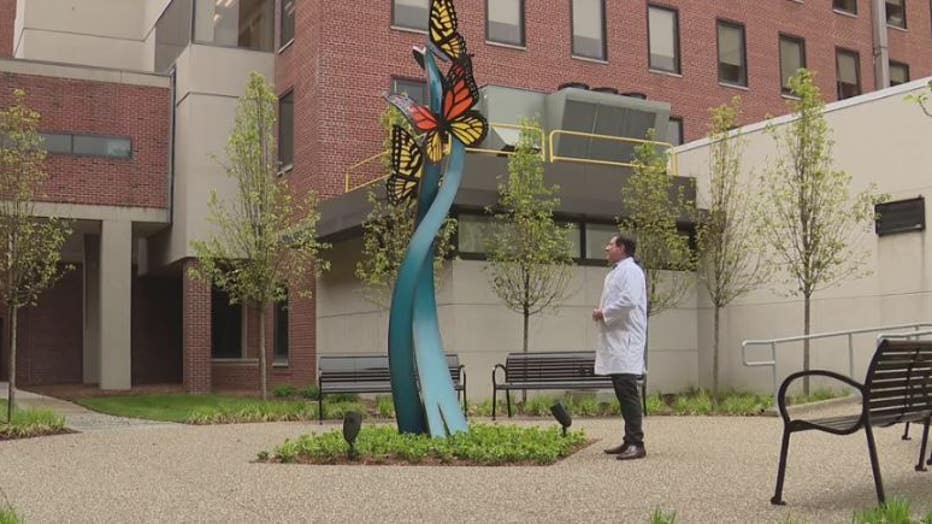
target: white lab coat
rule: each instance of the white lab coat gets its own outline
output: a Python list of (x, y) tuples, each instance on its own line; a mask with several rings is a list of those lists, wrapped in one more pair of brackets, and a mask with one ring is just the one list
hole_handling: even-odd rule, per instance
[(645, 276), (643, 270), (629, 257), (618, 263), (608, 274), (605, 279), (599, 306), (603, 313), (604, 320), (596, 321), (598, 332), (594, 372), (598, 375), (625, 374), (641, 375), (645, 372), (644, 353), (646, 338), (647, 317), (646, 312), (647, 304)]

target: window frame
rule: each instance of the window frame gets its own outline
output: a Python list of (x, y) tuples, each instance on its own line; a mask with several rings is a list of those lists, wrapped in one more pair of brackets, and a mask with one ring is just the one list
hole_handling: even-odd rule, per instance
[[(902, 85), (903, 83), (907, 83), (911, 81), (910, 68), (909, 64), (893, 60), (889, 60), (888, 63), (889, 70), (891, 71), (890, 78), (891, 83), (891, 87), (895, 85)], [(905, 69), (906, 77), (905, 81), (897, 84), (892, 84), (892, 71), (895, 67), (901, 67)]]
[[(294, 162), (294, 88), (290, 88), (278, 97), (278, 128), (276, 150), (279, 174), (289, 171), (293, 168)], [(291, 112), (290, 147), (291, 157), (289, 162), (284, 162), (281, 155), (282, 151), (282, 129), (283, 129), (281, 116), (282, 112), (282, 101), (290, 96)]]
[(900, 0), (902, 3), (902, 16), (903, 24), (901, 25), (894, 24), (890, 22), (889, 12), (888, 6), (891, 0), (884, 0), (885, 16), (885, 22), (887, 26), (899, 29), (908, 30), (907, 0)]
[(850, 10), (843, 8), (836, 7), (835, 0), (833, 0), (832, 5), (832, 10), (837, 13), (850, 15), (853, 16), (858, 16), (858, 0), (851, 0), (853, 5), (853, 10)]
[(601, 43), (602, 57), (594, 57), (583, 54), (577, 53), (575, 47), (575, 12), (574, 14), (576, 0), (570, 0), (570, 27), (571, 49), (571, 57), (586, 60), (601, 62), (608, 62), (607, 42), (606, 0), (598, 0), (601, 12)]
[[(746, 29), (745, 24), (731, 20), (722, 18), (716, 18), (717, 77), (719, 84), (732, 87), (749, 88), (749, 68), (747, 58), (747, 48)], [(722, 63), (721, 56), (720, 27), (727, 26), (736, 29), (740, 29), (741, 35), (741, 51), (743, 71), (743, 83), (738, 83), (727, 81), (722, 79), (721, 68)]]
[(297, 0), (279, 0), (279, 18), (280, 16), (279, 25), (279, 41), (278, 52), (282, 51), (293, 43), (295, 39), (296, 30), (295, 23), (295, 13), (292, 14), (292, 24), (291, 35), (288, 40), (284, 40), (285, 18), (285, 4), (288, 2), (293, 2), (293, 10), (296, 10)]
[[(275, 42), (277, 29), (276, 30), (275, 17), (276, 4), (274, 0), (269, 0), (272, 4), (272, 14), (271, 29), (272, 37), (269, 49), (258, 49), (237, 45), (219, 43), (212, 41), (202, 40), (197, 38), (197, 20), (198, 12), (197, 8), (198, 0), (193, 0), (192, 31), (192, 38), (191, 42), (196, 44), (215, 47), (233, 49), (240, 49), (266, 53), (277, 53)], [(239, 2), (242, 0), (234, 0)]]
[[(679, 140), (679, 144), (673, 144), (674, 147), (681, 145), (685, 142), (685, 131), (684, 118), (680, 116), (672, 116), (672, 115), (668, 117), (668, 121), (673, 122), (679, 122), (679, 131), (678, 135)], [(667, 134), (669, 139), (669, 131)]]
[[(674, 7), (662, 4), (652, 3), (647, 3), (647, 42), (648, 64), (649, 70), (665, 72), (665, 73), (682, 74), (682, 67), (680, 37), (679, 10)], [(651, 63), (651, 44), (650, 17), (651, 9), (663, 10), (672, 13), (674, 17), (674, 32), (673, 36), (674, 52), (674, 69), (671, 70), (656, 66)]]
[(396, 94), (406, 93), (405, 91), (400, 91), (395, 89), (396, 82), (406, 82), (420, 85), (422, 90), (422, 100), (418, 100), (411, 96), (410, 93), (407, 93), (409, 97), (416, 102), (422, 105), (428, 105), (429, 101), (429, 95), (427, 82), (421, 79), (417, 79), (403, 76), (392, 76), (390, 80), (389, 91), (391, 93), (398, 93)]
[(801, 69), (807, 68), (807, 63), (806, 42), (805, 38), (787, 33), (779, 32), (778, 35), (778, 56), (780, 72), (780, 86), (781, 94), (792, 96), (792, 91), (789, 86), (783, 86), (783, 56), (780, 45), (783, 40), (794, 42), (799, 44), (801, 52)]
[[(288, 367), (290, 364), (290, 344), (289, 331), (290, 325), (288, 309), (288, 293), (286, 289), (285, 296), (285, 300), (274, 304), (272, 309), (273, 313), (273, 354), (272, 356), (273, 366), (280, 367)], [(284, 315), (284, 326), (281, 325), (282, 319)], [(284, 331), (284, 336), (281, 335)]]
[(519, 17), (520, 19), (519, 26), (521, 38), (521, 43), (506, 42), (492, 39), (490, 32), (490, 22), (491, 24), (489, 4), (492, 0), (485, 0), (485, 39), (486, 43), (504, 46), (508, 46), (517, 48), (526, 49), (527, 45), (526, 22), (526, 4), (525, 0), (517, 0), (519, 4)]
[(414, 27), (406, 25), (397, 24), (395, 15), (396, 13), (396, 6), (397, 0), (391, 0), (390, 27), (399, 30), (417, 32), (427, 34), (428, 32), (430, 21), (429, 22), (430, 12), (430, 0), (427, 0), (427, 15), (425, 18), (423, 27)]
[[(134, 148), (134, 141), (132, 137), (127, 136), (109, 135), (90, 133), (74, 133), (39, 130), (40, 135), (49, 135), (68, 136), (70, 143), (70, 152), (50, 151), (46, 150), (48, 154), (61, 155), (90, 158), (101, 158), (111, 160), (129, 161), (135, 159)], [(98, 139), (108, 139), (125, 140), (129, 142), (129, 153), (127, 156), (105, 155), (75, 152), (75, 137)]]
[[(835, 48), (836, 76), (836, 96), (838, 100), (842, 100), (858, 96), (864, 93), (861, 77), (860, 58), (860, 52), (846, 48), (837, 47)], [(855, 62), (855, 71), (857, 84), (857, 94), (843, 98), (841, 96), (840, 84), (841, 84), (839, 73), (840, 73), (839, 58), (843, 54), (853, 55)]]

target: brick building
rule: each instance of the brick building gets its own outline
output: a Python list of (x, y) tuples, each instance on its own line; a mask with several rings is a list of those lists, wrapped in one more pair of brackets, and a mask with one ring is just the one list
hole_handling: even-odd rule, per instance
[[(347, 192), (346, 170), (381, 149), (381, 94), (395, 88), (419, 97), (423, 75), (406, 51), (423, 42), (428, 0), (393, 0), (385, 2), (330, 2), (311, 0), (0, 0), (0, 52), (11, 56), (0, 62), (2, 102), (14, 86), (27, 89), (29, 103), (42, 113), (50, 150), (47, 212), (77, 219), (66, 260), (76, 266), (44, 299), (41, 306), (24, 314), (20, 368), (23, 384), (84, 382), (115, 390), (152, 382), (182, 383), (191, 391), (256, 387), (258, 315), (228, 305), (221, 294), (188, 278), (185, 268), (194, 262), (189, 242), (207, 232), (205, 201), (210, 189), (229, 190), (228, 182), (210, 154), (222, 155), (236, 102), (250, 70), (273, 79), (281, 100), (280, 154), (284, 174), (299, 194), (311, 189), (330, 199), (324, 208), (323, 232), (336, 243), (334, 276), (322, 282), (318, 300), (294, 300), (268, 318), (273, 383), (305, 384), (314, 380), (317, 351), (371, 351), (379, 348), (340, 343), (349, 329), (335, 293), (351, 264), (363, 191)], [(561, 85), (573, 82), (600, 91), (564, 90), (581, 100), (648, 114), (650, 125), (604, 134), (641, 139), (648, 126), (660, 131), (660, 140), (678, 143), (703, 137), (709, 108), (741, 94), (747, 123), (785, 112), (785, 78), (799, 65), (813, 69), (826, 98), (848, 97), (932, 74), (932, 6), (925, 0), (767, 0), (762, 2), (685, 0), (457, 0), (460, 29), (469, 42), (486, 110), (505, 98), (519, 105), (558, 93)], [(583, 187), (562, 212), (579, 226), (580, 260), (598, 258), (613, 204), (590, 198)], [(621, 179), (627, 168), (568, 167), (549, 162), (547, 176)], [(471, 154), (469, 170), (501, 171), (502, 158)], [(487, 184), (456, 203), (461, 211), (482, 207), (491, 187)], [(490, 148), (499, 149), (509, 136), (493, 130)], [(489, 120), (516, 124), (516, 114), (495, 113)], [(364, 182), (376, 174), (366, 168), (350, 173)], [(560, 130), (554, 121), (547, 121), (545, 131)]]

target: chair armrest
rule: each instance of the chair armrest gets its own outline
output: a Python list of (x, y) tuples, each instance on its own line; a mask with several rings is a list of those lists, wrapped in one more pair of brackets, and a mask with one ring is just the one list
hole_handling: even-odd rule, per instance
[(457, 368), (460, 377), (460, 381), (465, 387), (466, 375), (465, 370), (465, 366), (461, 363)]
[(792, 382), (800, 378), (810, 376), (821, 376), (834, 379), (845, 383), (863, 393), (864, 386), (860, 383), (848, 377), (832, 371), (824, 370), (809, 370), (805, 371), (796, 372), (787, 376), (781, 384), (777, 394), (777, 402), (780, 413), (785, 422), (790, 421), (786, 408), (786, 392)]
[(504, 365), (500, 364), (496, 364), (493, 368), (492, 377), (493, 389), (497, 386), (498, 382), (496, 382), (496, 370), (501, 369), (504, 373), (508, 373)]

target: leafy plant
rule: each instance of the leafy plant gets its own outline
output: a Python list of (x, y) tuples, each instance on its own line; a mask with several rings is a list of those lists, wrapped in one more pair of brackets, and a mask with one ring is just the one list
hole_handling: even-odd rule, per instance
[(395, 411), (392, 397), (388, 396), (380, 396), (376, 398), (376, 410), (380, 418), (395, 418)]
[(932, 523), (932, 511), (923, 520), (914, 520), (912, 517), (911, 505), (909, 501), (902, 498), (896, 497), (886, 503), (876, 507), (856, 513), (853, 519), (854, 524), (912, 524), (917, 523), (921, 524)]
[(0, 438), (26, 438), (60, 433), (65, 431), (65, 422), (63, 417), (50, 410), (36, 409), (17, 409), (13, 414), (12, 421), (0, 423)]
[(319, 386), (312, 384), (303, 388), (299, 391), (300, 395), (305, 398), (311, 400), (319, 400), (320, 396)]
[(22, 524), (24, 521), (22, 517), (11, 507), (7, 507), (5, 508), (0, 508), (0, 524)]
[(297, 388), (291, 385), (286, 384), (277, 386), (273, 390), (273, 396), (280, 398), (288, 398), (294, 396), (298, 392)]
[(657, 506), (651, 515), (649, 522), (651, 524), (675, 524), (676, 520), (676, 512), (674, 511), (667, 512), (661, 508)]

